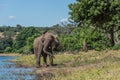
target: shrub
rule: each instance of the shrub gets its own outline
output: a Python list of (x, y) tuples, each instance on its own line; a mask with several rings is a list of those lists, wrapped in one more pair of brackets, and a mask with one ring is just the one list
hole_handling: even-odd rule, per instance
[(120, 48), (120, 44), (116, 44), (115, 46), (114, 44), (113, 50), (119, 50)]
[(12, 52), (12, 48), (10, 47), (6, 47), (5, 52)]

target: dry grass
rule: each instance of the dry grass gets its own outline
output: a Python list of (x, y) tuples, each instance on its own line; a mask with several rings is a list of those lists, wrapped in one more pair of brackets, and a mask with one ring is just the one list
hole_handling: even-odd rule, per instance
[[(120, 50), (113, 51), (113, 50), (108, 51), (104, 51), (100, 52), (96, 51), (92, 50), (94, 51), (89, 51), (85, 53), (86, 52), (80, 52), (77, 54), (66, 54), (62, 53), (62, 54), (55, 55), (54, 63), (58, 65), (54, 67), (50, 67), (44, 68), (46, 67), (39, 68), (35, 71), (38, 73), (45, 72), (45, 73), (50, 72), (54, 73), (56, 75), (50, 80), (120, 80)], [(34, 55), (31, 55), (27, 56), (21, 56), (18, 60), (22, 62), (23, 62), (24, 65), (33, 66), (34, 66), (35, 62)], [(45, 80), (47, 80), (46, 78)]]
[(68, 67), (65, 69), (58, 70), (57, 74), (56, 72), (56, 77), (55, 77), (51, 80), (120, 80), (120, 53), (119, 55), (120, 51), (111, 51), (95, 52), (97, 51), (93, 52), (95, 51), (91, 52), (92, 51), (85, 53), (80, 53), (80, 55), (78, 55), (72, 63), (73, 66), (73, 64), (76, 66), (72, 67)]

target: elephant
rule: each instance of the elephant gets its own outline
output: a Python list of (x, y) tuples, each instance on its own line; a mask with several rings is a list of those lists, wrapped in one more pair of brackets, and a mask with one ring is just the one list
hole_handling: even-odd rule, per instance
[(45, 65), (46, 67), (47, 65), (47, 56), (49, 56), (50, 64), (52, 67), (53, 65), (53, 60), (54, 56), (52, 51), (54, 46), (55, 49), (57, 49), (60, 43), (59, 44), (58, 36), (55, 35), (51, 33), (47, 32), (46, 33), (36, 38), (35, 38), (33, 46), (34, 50), (35, 57), (36, 61), (36, 67), (40, 67), (41, 65), (40, 66), (41, 59), (41, 55), (43, 57), (43, 61)]

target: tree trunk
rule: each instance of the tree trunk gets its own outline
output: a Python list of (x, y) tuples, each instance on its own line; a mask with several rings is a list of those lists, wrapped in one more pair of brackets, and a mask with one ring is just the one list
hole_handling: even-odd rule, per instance
[(120, 44), (120, 40), (118, 36), (119, 36), (117, 31), (116, 33), (115, 31), (115, 44)]
[(83, 51), (87, 52), (88, 50), (86, 41), (84, 39), (83, 44)]
[(112, 27), (110, 28), (109, 37), (110, 43), (112, 47), (115, 45), (114, 36), (114, 28)]

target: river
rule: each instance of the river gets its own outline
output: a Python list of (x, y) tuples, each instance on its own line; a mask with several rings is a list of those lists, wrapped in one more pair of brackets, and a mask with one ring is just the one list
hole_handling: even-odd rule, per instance
[(14, 63), (5, 61), (8, 60), (14, 59), (17, 57), (7, 56), (0, 56), (0, 80), (36, 80), (35, 77), (36, 79), (34, 72), (32, 68), (16, 67), (18, 66)]

